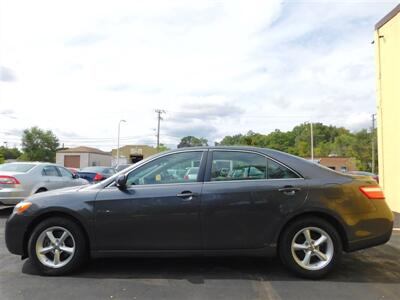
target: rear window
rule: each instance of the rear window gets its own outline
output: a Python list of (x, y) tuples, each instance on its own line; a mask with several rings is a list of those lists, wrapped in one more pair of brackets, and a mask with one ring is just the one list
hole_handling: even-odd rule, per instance
[(0, 165), (0, 171), (16, 172), (20, 172), (25, 173), (32, 169), (32, 168), (36, 166), (37, 165), (32, 164), (14, 163), (8, 163)]

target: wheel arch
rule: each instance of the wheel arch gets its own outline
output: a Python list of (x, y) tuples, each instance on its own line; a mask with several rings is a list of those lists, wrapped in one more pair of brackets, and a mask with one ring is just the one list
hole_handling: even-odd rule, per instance
[(324, 211), (308, 211), (293, 216), (286, 221), (280, 229), (276, 239), (277, 245), (278, 247), (282, 237), (282, 234), (287, 226), (296, 221), (303, 218), (312, 217), (318, 217), (326, 221), (332, 225), (336, 229), (338, 233), (344, 249), (346, 252), (348, 248), (348, 235), (345, 229), (343, 222), (337, 217), (332, 214), (328, 213)]
[(46, 219), (55, 217), (59, 217), (68, 219), (76, 223), (81, 229), (84, 234), (85, 239), (87, 248), (89, 254), (90, 252), (91, 245), (88, 230), (78, 218), (67, 212), (63, 211), (48, 211), (34, 218), (30, 223), (27, 230), (24, 235), (23, 242), (23, 251), (22, 258), (28, 257), (28, 244), (31, 234), (38, 224)]

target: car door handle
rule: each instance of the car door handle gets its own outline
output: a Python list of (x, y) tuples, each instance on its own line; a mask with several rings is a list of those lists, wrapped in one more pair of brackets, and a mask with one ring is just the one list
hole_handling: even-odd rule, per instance
[(194, 197), (198, 195), (198, 193), (194, 193), (189, 191), (183, 191), (182, 193), (178, 193), (176, 196), (183, 199), (183, 200), (187, 201), (191, 201), (193, 198)]
[(280, 192), (281, 192), (286, 195), (291, 196), (295, 195), (296, 193), (297, 192), (301, 190), (302, 189), (291, 186), (286, 186), (277, 190)]

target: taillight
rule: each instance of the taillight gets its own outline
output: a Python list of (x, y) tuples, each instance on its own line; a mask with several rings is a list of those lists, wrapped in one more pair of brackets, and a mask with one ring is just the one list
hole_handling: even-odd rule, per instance
[(104, 176), (99, 173), (96, 173), (96, 174), (93, 180), (96, 181), (100, 181), (104, 179)]
[(20, 183), (17, 178), (16, 178), (12, 176), (0, 175), (0, 184), (20, 184)]
[(385, 199), (385, 197), (383, 191), (380, 186), (366, 186), (358, 188), (360, 189), (360, 190), (367, 198), (372, 199)]

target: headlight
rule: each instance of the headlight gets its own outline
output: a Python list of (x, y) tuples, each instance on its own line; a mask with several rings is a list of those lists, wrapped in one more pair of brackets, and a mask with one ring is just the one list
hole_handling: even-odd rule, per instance
[(19, 214), (21, 214), (25, 212), (32, 204), (31, 202), (21, 202), (17, 204), (14, 209), (14, 213)]

